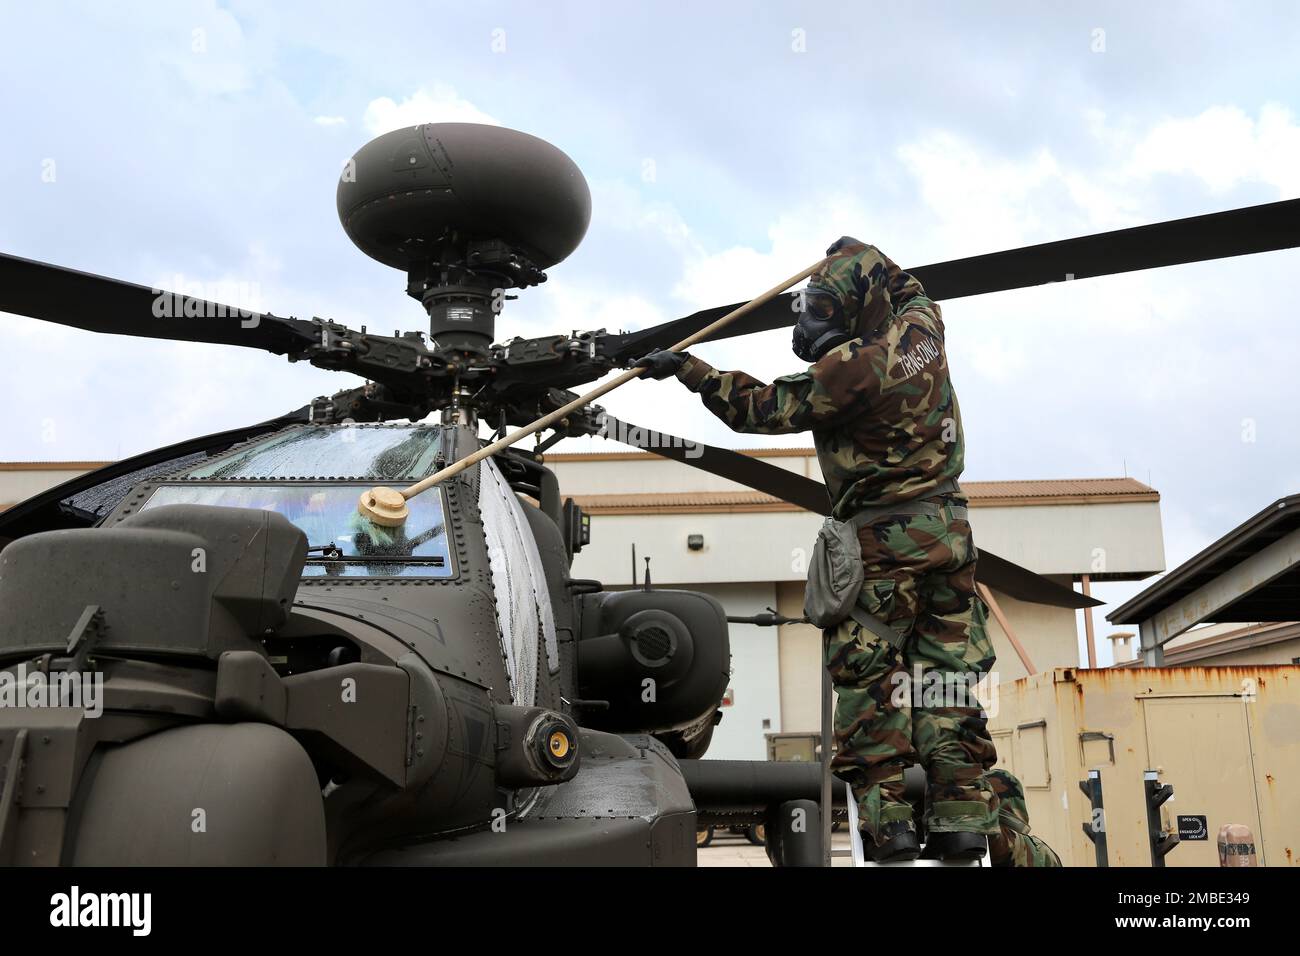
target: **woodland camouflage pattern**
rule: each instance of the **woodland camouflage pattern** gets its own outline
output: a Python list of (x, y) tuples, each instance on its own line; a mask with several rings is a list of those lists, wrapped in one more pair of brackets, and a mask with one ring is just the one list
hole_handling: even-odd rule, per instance
[[(999, 834), (997, 800), (985, 775), (997, 758), (982, 708), (967, 693), (917, 701), (898, 686), (901, 677), (931, 674), (958, 679), (964, 692), (995, 663), (986, 628), (987, 610), (974, 591), (975, 551), (968, 523), (945, 507), (941, 515), (883, 517), (859, 530), (866, 576), (859, 603), (891, 625), (898, 639), (885, 642), (850, 619), (825, 633), (825, 661), (837, 691), (835, 773), (854, 787), (862, 829), (874, 839), (882, 823), (912, 820), (912, 808), (903, 800), (903, 770), (918, 761), (928, 770), (927, 824), (931, 830)], [(845, 521), (863, 508), (923, 498), (963, 471), (964, 443), (959, 410), (948, 372), (941, 312), (916, 280), (873, 246), (855, 243), (840, 247), (808, 284), (835, 296), (853, 339), (832, 349), (806, 371), (764, 384), (741, 372), (719, 372), (693, 356), (678, 370), (678, 378), (700, 394), (705, 406), (737, 432), (784, 433), (811, 430), (836, 517)], [(836, 303), (820, 295), (809, 295), (808, 309), (833, 308)]]
[(985, 714), (974, 696), (974, 685), (996, 660), (986, 628), (987, 609), (974, 592), (975, 553), (968, 523), (945, 507), (940, 515), (899, 516), (874, 522), (859, 530), (865, 578), (859, 604), (891, 626), (898, 638), (886, 642), (850, 619), (825, 632), (825, 661), (838, 695), (834, 719), (837, 747), (831, 769), (854, 788), (862, 829), (874, 838), (883, 823), (912, 820), (912, 808), (904, 799), (904, 770), (919, 761), (927, 770), (926, 826), (931, 831), (998, 833), (997, 800), (984, 776), (996, 760), (996, 751), (987, 730)]
[(999, 802), (999, 833), (989, 837), (990, 861), (993, 866), (1054, 868), (1062, 866), (1059, 856), (1042, 840), (1030, 832), (1029, 819), (1022, 786), (1019, 780), (1007, 771), (1001, 768), (989, 771), (986, 778)]
[[(706, 407), (736, 431), (775, 434), (812, 430), (821, 469), (834, 505), (834, 516), (843, 519), (864, 507), (922, 497), (944, 480), (960, 476), (965, 458), (959, 407), (949, 379), (944, 346), (944, 330), (939, 305), (925, 296), (921, 285), (873, 246), (845, 246), (809, 282), (838, 296), (855, 338), (831, 350), (805, 372), (782, 377), (767, 386), (742, 372), (719, 372), (693, 356), (682, 365), (677, 377), (700, 395)], [(820, 297), (809, 296), (810, 307)]]

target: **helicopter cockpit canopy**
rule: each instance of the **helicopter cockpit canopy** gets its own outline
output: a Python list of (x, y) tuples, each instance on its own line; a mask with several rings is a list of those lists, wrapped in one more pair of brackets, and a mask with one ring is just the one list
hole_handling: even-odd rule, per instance
[(184, 476), (193, 479), (304, 479), (414, 481), (431, 474), (442, 446), (442, 429), (433, 425), (345, 425), (309, 425), (288, 429), (188, 471)]
[(142, 510), (170, 504), (195, 504), (267, 510), (281, 514), (306, 534), (310, 546), (336, 548), (334, 552), (312, 551), (302, 576), (360, 576), (451, 577), (454, 572), (445, 526), (443, 498), (440, 494), (425, 494), (411, 500), (409, 521), (392, 535), (358, 520), (356, 501), (367, 488), (366, 484), (274, 483), (224, 483), (160, 484), (142, 506)]
[(424, 494), (410, 501), (411, 516), (402, 529), (378, 529), (359, 519), (355, 502), (372, 481), (412, 482), (434, 471), (442, 443), (442, 429), (433, 425), (306, 425), (285, 430), (188, 469), (172, 481), (160, 482), (140, 508), (144, 510), (171, 504), (195, 504), (268, 510), (281, 514), (305, 533), (312, 548), (302, 576), (376, 577), (383, 576), (448, 578), (455, 573), (446, 531), (444, 496), (440, 494)]

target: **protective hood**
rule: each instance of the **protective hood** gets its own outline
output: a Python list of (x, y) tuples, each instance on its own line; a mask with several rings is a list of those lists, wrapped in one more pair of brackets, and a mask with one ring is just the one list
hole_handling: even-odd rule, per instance
[(866, 338), (911, 299), (925, 293), (920, 283), (875, 247), (845, 236), (829, 249), (830, 257), (825, 266), (810, 278), (809, 287), (832, 294), (838, 300), (846, 329), (851, 338)]

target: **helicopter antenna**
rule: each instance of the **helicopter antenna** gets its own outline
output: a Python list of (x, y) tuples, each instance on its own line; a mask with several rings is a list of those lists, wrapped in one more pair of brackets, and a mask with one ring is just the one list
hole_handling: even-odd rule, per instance
[(650, 565), (650, 556), (644, 557), (645, 565), (644, 589), (647, 593), (652, 590), (651, 584)]
[(632, 543), (631, 548), (632, 567), (631, 582), (632, 587), (635, 588), (636, 585), (637, 575), (636, 552), (635, 543)]

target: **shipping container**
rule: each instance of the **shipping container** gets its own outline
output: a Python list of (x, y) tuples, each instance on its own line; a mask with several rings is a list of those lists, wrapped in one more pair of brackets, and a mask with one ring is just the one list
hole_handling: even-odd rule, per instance
[[(1159, 785), (1172, 785), (1173, 795), (1153, 813), (1154, 829), (1180, 838), (1163, 859), (1165, 866), (1218, 866), (1217, 832), (1225, 824), (1246, 824), (1254, 835), (1259, 866), (1292, 866), (1300, 845), (1300, 666), (1247, 666), (1097, 669), (1059, 668), (993, 688), (988, 697), (989, 724), (1001, 765), (1014, 773), (1024, 784), (1032, 830), (1055, 848), (1067, 866), (1099, 865), (1089, 831), (1095, 817), (1099, 822), (1108, 866), (1151, 866), (1153, 859), (1148, 823), (1147, 772), (1155, 771)], [(1098, 814), (1080, 785), (1094, 770), (1100, 779), (1102, 811)]]

